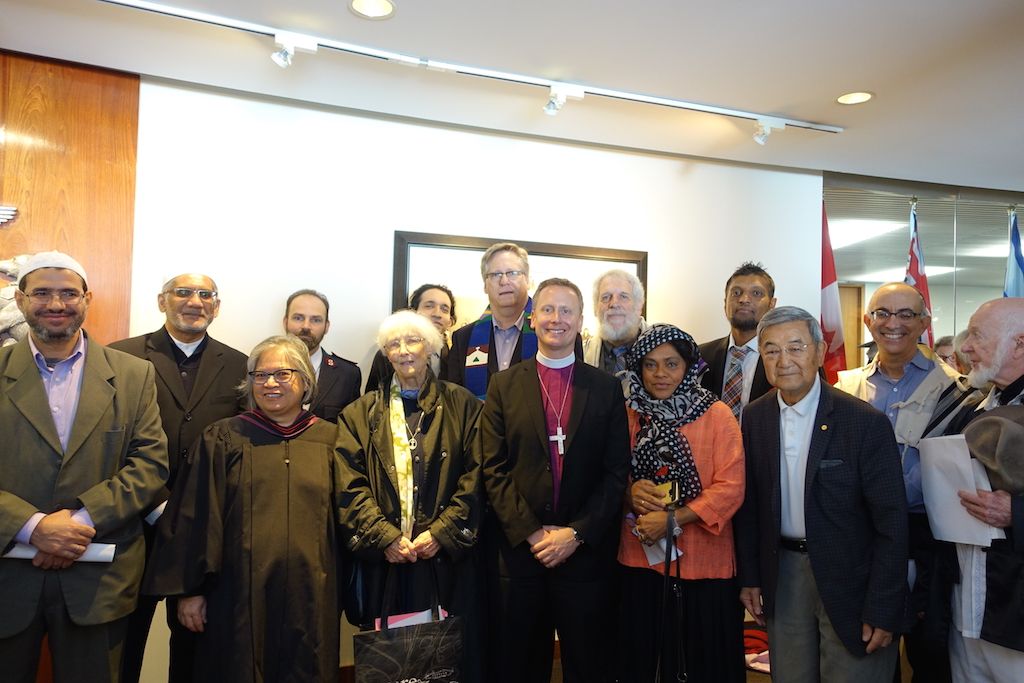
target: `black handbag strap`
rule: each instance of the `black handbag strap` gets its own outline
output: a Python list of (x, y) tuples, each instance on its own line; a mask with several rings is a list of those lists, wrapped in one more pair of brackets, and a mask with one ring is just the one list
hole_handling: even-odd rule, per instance
[(682, 616), (681, 602), (683, 598), (680, 585), (681, 577), (680, 559), (681, 551), (676, 555), (675, 562), (676, 585), (672, 585), (671, 576), (672, 552), (675, 546), (674, 527), (674, 509), (669, 509), (666, 524), (662, 599), (660, 608), (659, 627), (656, 635), (657, 653), (655, 683), (664, 683), (667, 679), (679, 683), (686, 683), (688, 678), (685, 657), (685, 645), (681, 636), (675, 639), (677, 648), (677, 658), (676, 671), (672, 679), (664, 678), (667, 673), (662, 670), (663, 664), (662, 650), (670, 622), (678, 625)]
[[(380, 615), (381, 631), (385, 632), (389, 630), (388, 620), (397, 599), (397, 587), (395, 577), (398, 573), (397, 568), (391, 563), (386, 563), (386, 573), (381, 600)], [(417, 561), (429, 563), (431, 578), (431, 621), (441, 621), (440, 612), (440, 587), (434, 558)]]

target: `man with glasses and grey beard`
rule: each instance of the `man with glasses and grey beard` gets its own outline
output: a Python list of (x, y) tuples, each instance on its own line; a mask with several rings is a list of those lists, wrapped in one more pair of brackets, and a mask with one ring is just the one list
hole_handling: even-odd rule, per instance
[(68, 255), (54, 251), (35, 254), (23, 265), (16, 301), (30, 328), (28, 338), (0, 350), (0, 430), (5, 444), (0, 449), (0, 563), (0, 679), (22, 683), (35, 681), (43, 636), (48, 637), (56, 683), (86, 680), (101, 683), (118, 682), (128, 615), (135, 606), (145, 560), (143, 532), (145, 509), (155, 501), (168, 476), (166, 439), (161, 427), (152, 365), (94, 342), (82, 329), (92, 297), (84, 267)]
[[(210, 337), (206, 330), (218, 315), (221, 302), (215, 282), (207, 274), (183, 273), (165, 282), (157, 298), (158, 309), (165, 314), (165, 324), (157, 331), (114, 343), (111, 347), (150, 361), (156, 370), (157, 397), (163, 426), (168, 442), (170, 473), (166, 488), (147, 521), (154, 523), (174, 484), (180, 465), (186, 461), (189, 449), (207, 426), (220, 419), (235, 415), (244, 409), (237, 388), (244, 381), (246, 370), (246, 355)], [(129, 683), (138, 682), (150, 625), (158, 598), (143, 596), (129, 621), (122, 679)], [(178, 622), (176, 600), (167, 600), (167, 622), (171, 631), (169, 669), (169, 682), (178, 683), (192, 680), (196, 636)], [(152, 542), (152, 526), (146, 526), (147, 541)]]
[[(642, 316), (645, 299), (644, 287), (637, 276), (622, 269), (612, 269), (600, 275), (594, 284), (593, 292), (595, 309), (599, 323), (599, 331), (584, 342), (584, 361), (588, 364), (602, 369), (612, 374), (626, 370), (625, 355), (640, 334), (647, 330), (649, 326)], [(629, 389), (624, 384), (624, 391)]]

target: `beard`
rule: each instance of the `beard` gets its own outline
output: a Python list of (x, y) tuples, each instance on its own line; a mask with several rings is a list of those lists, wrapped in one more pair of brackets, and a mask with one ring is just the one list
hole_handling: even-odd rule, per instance
[(60, 341), (65, 341), (72, 339), (82, 326), (85, 318), (84, 313), (77, 313), (71, 319), (67, 326), (61, 330), (53, 330), (43, 325), (38, 316), (26, 316), (26, 321), (34, 335), (42, 342), (50, 343)]
[(638, 314), (634, 312), (626, 312), (624, 322), (617, 326), (608, 321), (606, 318), (602, 318), (600, 325), (600, 331), (602, 339), (611, 343), (630, 342), (635, 340), (638, 335), (640, 318)]
[(734, 315), (729, 320), (731, 327), (735, 329), (746, 332), (752, 331), (756, 331), (759, 322), (752, 317), (748, 318), (740, 318)]
[(319, 347), (323, 339), (323, 335), (319, 336), (314, 335), (309, 329), (302, 329), (295, 335), (307, 346), (307, 350), (312, 353)]
[(1005, 337), (1000, 340), (992, 359), (988, 364), (982, 366), (980, 362), (973, 363), (972, 368), (967, 377), (971, 386), (975, 388), (983, 389), (994, 380), (996, 376), (1006, 361), (1012, 348), (1013, 340), (1011, 337)]

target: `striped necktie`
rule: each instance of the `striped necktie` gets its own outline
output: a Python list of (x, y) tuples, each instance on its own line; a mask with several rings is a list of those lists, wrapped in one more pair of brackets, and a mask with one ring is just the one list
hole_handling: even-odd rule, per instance
[(739, 419), (742, 406), (743, 382), (743, 362), (750, 349), (746, 346), (734, 346), (729, 349), (729, 360), (724, 384), (721, 399), (732, 411), (735, 417)]

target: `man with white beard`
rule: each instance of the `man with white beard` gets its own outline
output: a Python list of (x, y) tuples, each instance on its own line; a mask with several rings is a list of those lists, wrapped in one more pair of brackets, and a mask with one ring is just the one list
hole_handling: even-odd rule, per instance
[(599, 321), (598, 333), (588, 338), (584, 345), (584, 362), (615, 375), (625, 369), (625, 354), (641, 333), (650, 327), (641, 315), (645, 301), (645, 293), (642, 283), (635, 275), (620, 269), (612, 269), (600, 275), (594, 284), (593, 290), (595, 311)]
[(952, 590), (952, 621), (949, 641), (953, 682), (1020, 681), (1024, 675), (1024, 478), (1021, 474), (1021, 446), (1024, 405), (1024, 298), (1001, 298), (983, 303), (971, 317), (962, 350), (973, 363), (968, 378), (973, 386), (981, 388), (991, 382), (992, 388), (979, 404), (962, 409), (947, 433), (964, 433), (974, 456), (986, 466), (993, 491), (958, 491), (960, 502), (973, 517), (988, 525), (1003, 530), (1007, 538), (994, 540), (989, 548), (957, 543), (956, 552), (960, 580)]

